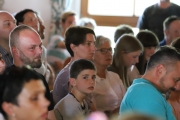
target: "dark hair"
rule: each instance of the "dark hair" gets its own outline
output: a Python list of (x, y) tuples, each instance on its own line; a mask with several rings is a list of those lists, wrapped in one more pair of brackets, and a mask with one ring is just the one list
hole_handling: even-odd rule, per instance
[(177, 38), (172, 42), (170, 46), (175, 47), (175, 48), (179, 53), (180, 51), (180, 37), (178, 38)]
[(124, 24), (123, 25), (119, 25), (116, 30), (114, 34), (114, 43), (115, 41), (115, 44), (118, 39), (119, 38), (124, 34), (133, 34), (134, 36), (134, 33), (131, 27), (131, 26)]
[(70, 69), (70, 78), (77, 78), (77, 77), (80, 73), (81, 72), (84, 70), (88, 70), (87, 69), (91, 70), (95, 70), (96, 72), (96, 68), (94, 64), (92, 64), (94, 63), (88, 60), (82, 59), (80, 59), (75, 61), (71, 64)]
[(141, 30), (136, 36), (141, 43), (142, 43), (143, 47), (155, 47), (159, 46), (159, 41), (157, 37), (152, 31), (146, 30)]
[(156, 53), (151, 56), (147, 64), (147, 69), (145, 70), (148, 70), (155, 67), (155, 66), (159, 64), (163, 64), (167, 70), (168, 71), (174, 70), (173, 69), (174, 67), (179, 60), (180, 62), (180, 53), (178, 53), (174, 47), (167, 46), (163, 46), (159, 48), (156, 52)]
[(180, 20), (180, 18), (178, 16), (172, 15), (174, 16), (171, 16), (165, 19), (163, 23), (163, 28), (164, 30), (168, 29), (171, 23), (176, 20)]
[[(158, 47), (159, 45), (159, 41), (157, 37), (152, 31), (146, 30), (141, 30), (136, 36), (141, 43), (142, 43), (143, 47)], [(146, 62), (144, 55), (144, 51), (139, 57), (139, 61), (136, 65), (136, 66), (139, 71), (141, 75), (144, 74), (146, 67), (147, 60)]]
[(11, 66), (11, 67), (6, 69), (2, 75), (0, 75), (0, 106), (0, 111), (7, 120), (7, 116), (8, 117), (4, 110), (3, 111), (2, 106), (3, 102), (6, 102), (11, 103), (17, 105), (18, 105), (18, 100), (17, 98), (20, 93), (22, 90), (24, 85), (32, 80), (40, 80), (41, 78), (37, 73), (25, 67), (20, 68), (15, 66)]
[(34, 29), (26, 25), (21, 25), (17, 26), (15, 29), (12, 30), (9, 36), (9, 39), (10, 43), (9, 41), (10, 47), (17, 47), (20, 33), (21, 31), (28, 30), (36, 32)]
[(89, 28), (81, 26), (74, 26), (69, 28), (68, 28), (65, 34), (65, 44), (68, 51), (73, 58), (74, 54), (70, 47), (70, 44), (73, 44), (77, 46), (84, 43), (86, 39), (86, 35), (89, 34), (93, 34), (95, 38), (95, 34), (93, 30)]
[(24, 15), (29, 12), (34, 12), (32, 13), (38, 14), (36, 12), (31, 9), (25, 9), (21, 11), (20, 11), (17, 13), (16, 13), (14, 17), (15, 17), (16, 21), (16, 25), (19, 25), (19, 23), (24, 21)]

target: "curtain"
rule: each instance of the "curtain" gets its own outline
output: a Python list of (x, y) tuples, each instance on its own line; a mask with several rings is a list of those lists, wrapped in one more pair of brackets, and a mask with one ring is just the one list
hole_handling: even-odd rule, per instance
[(50, 33), (50, 38), (52, 35), (59, 34), (61, 33), (60, 21), (59, 22), (60, 17), (64, 11), (66, 11), (70, 6), (72, 2), (72, 0), (51, 0), (51, 8), (52, 6), (51, 10), (51, 14), (52, 14), (51, 18)]

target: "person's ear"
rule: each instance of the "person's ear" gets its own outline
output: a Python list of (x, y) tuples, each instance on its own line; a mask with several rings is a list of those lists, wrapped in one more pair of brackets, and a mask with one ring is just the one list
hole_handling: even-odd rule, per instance
[(74, 78), (70, 78), (69, 83), (70, 81), (71, 86), (74, 86), (72, 87), (76, 86), (76, 79)]
[(12, 103), (4, 102), (2, 104), (2, 108), (8, 116), (10, 116), (14, 117), (15, 116), (15, 112), (13, 108), (14, 108), (14, 105)]
[(72, 44), (70, 44), (70, 47), (74, 54), (76, 51), (76, 45)]
[(166, 67), (165, 69), (164, 65), (161, 64), (157, 66), (156, 73), (157, 77), (160, 78), (164, 77), (166, 74)]
[(19, 54), (19, 51), (16, 47), (12, 47), (11, 49), (13, 54), (16, 54), (14, 55), (19, 56), (20, 52)]

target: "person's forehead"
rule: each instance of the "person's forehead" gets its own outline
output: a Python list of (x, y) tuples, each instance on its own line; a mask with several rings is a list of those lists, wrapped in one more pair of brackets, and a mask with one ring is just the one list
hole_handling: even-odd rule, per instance
[(170, 28), (175, 28), (179, 27), (180, 29), (180, 20), (176, 20), (174, 21), (170, 24)]
[[(29, 39), (29, 42), (34, 42), (33, 41), (38, 44), (40, 41), (41, 43), (41, 40), (37, 32), (36, 32), (32, 30), (27, 30), (29, 29), (21, 31), (19, 35), (19, 39), (27, 43), (27, 41), (25, 41), (22, 39), (27, 38), (28, 41)], [(30, 44), (31, 43), (29, 43), (29, 44)]]
[(20, 94), (24, 96), (23, 97), (27, 96), (28, 98), (28, 96), (38, 92), (38, 93), (44, 91), (45, 89), (45, 88), (41, 80), (40, 79), (38, 80), (31, 79), (30, 81), (25, 83)]
[(30, 11), (31, 12), (27, 12), (26, 15), (25, 13), (23, 17), (25, 18), (28, 17), (37, 17), (35, 13)]
[(81, 75), (94, 75), (95, 74), (95, 70), (89, 69), (85, 69), (83, 70), (78, 74)]
[(15, 18), (13, 16), (6, 12), (0, 12), (0, 19), (1, 21), (8, 20), (15, 20)]

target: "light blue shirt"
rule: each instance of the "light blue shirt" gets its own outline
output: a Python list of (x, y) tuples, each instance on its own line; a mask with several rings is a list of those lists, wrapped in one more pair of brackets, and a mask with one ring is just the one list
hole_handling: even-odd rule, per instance
[(155, 86), (145, 79), (139, 78), (140, 79), (135, 79), (133, 83), (128, 89), (122, 101), (120, 108), (120, 114), (127, 112), (134, 111), (142, 113), (149, 115), (151, 115), (162, 118), (164, 120), (176, 120), (173, 114), (172, 109), (170, 105), (165, 99), (162, 95), (161, 92), (158, 91)]

